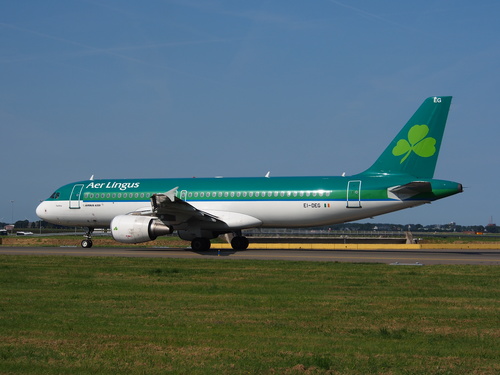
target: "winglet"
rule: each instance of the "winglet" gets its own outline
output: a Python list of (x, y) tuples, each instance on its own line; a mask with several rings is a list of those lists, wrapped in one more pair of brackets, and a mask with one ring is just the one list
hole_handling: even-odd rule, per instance
[(177, 191), (179, 187), (176, 187), (172, 189), (165, 193), (163, 194), (172, 202), (174, 202)]
[(178, 188), (179, 187), (176, 187), (165, 193), (155, 194), (154, 193), (151, 197), (151, 203), (153, 207), (153, 211), (157, 211), (160, 206), (168, 199), (171, 203), (175, 202), (176, 195)]

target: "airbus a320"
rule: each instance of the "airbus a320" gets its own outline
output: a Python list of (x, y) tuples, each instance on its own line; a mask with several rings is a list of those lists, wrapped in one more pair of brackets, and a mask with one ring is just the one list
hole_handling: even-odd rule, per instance
[(357, 220), (425, 204), (462, 192), (462, 185), (456, 182), (434, 179), (434, 173), (451, 102), (451, 96), (428, 97), (371, 167), (361, 173), (349, 176), (227, 178), (200, 178), (118, 179), (89, 180), (70, 183), (59, 188), (36, 208), (36, 213), (42, 219), (51, 223), (68, 226), (82, 226), (88, 228), (81, 246), (87, 248), (92, 247), (92, 234), (95, 228), (110, 228), (114, 240), (124, 243), (140, 243), (154, 240), (158, 237), (176, 232), (180, 238), (191, 242), (192, 249), (196, 251), (208, 250), (211, 245), (210, 239), (229, 233), (231, 245), (236, 251), (246, 249), (250, 243), (241, 231), (251, 228), (284, 228), (321, 226)]

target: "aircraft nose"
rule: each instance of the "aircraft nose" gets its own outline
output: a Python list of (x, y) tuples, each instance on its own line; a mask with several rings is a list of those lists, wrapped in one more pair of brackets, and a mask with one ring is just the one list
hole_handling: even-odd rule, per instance
[(37, 206), (36, 210), (36, 214), (39, 218), (44, 219), (45, 219), (46, 213), (47, 215), (46, 202), (44, 201)]

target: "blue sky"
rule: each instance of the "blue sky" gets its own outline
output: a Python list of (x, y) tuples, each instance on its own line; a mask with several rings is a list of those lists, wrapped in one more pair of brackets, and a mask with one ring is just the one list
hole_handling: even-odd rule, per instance
[(426, 97), (437, 95), (454, 96), (435, 177), (464, 183), (465, 193), (429, 205), (375, 218), (374, 222), (435, 224), (454, 221), (462, 225), (487, 224), (491, 216), (500, 222), (500, 200), (496, 191), (500, 185), (499, 128), (498, 120), (500, 49), (500, 1), (423, 0), (418, 2), (353, 0), (277, 1), (178, 0), (170, 1), (87, 0), (7, 1), (0, 2), (0, 154), (2, 162), (0, 221), (19, 220), (36, 220), (35, 205), (63, 184), (90, 178), (169, 177), (262, 176), (269, 170), (272, 176), (356, 174), (369, 167)]

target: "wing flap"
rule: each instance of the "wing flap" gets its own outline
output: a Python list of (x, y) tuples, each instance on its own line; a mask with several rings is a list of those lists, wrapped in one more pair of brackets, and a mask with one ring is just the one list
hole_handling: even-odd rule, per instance
[(215, 211), (211, 210), (209, 213), (219, 220), (225, 223), (228, 227), (236, 229), (242, 229), (247, 228), (258, 227), (262, 225), (262, 221), (252, 216), (235, 212), (223, 211)]

